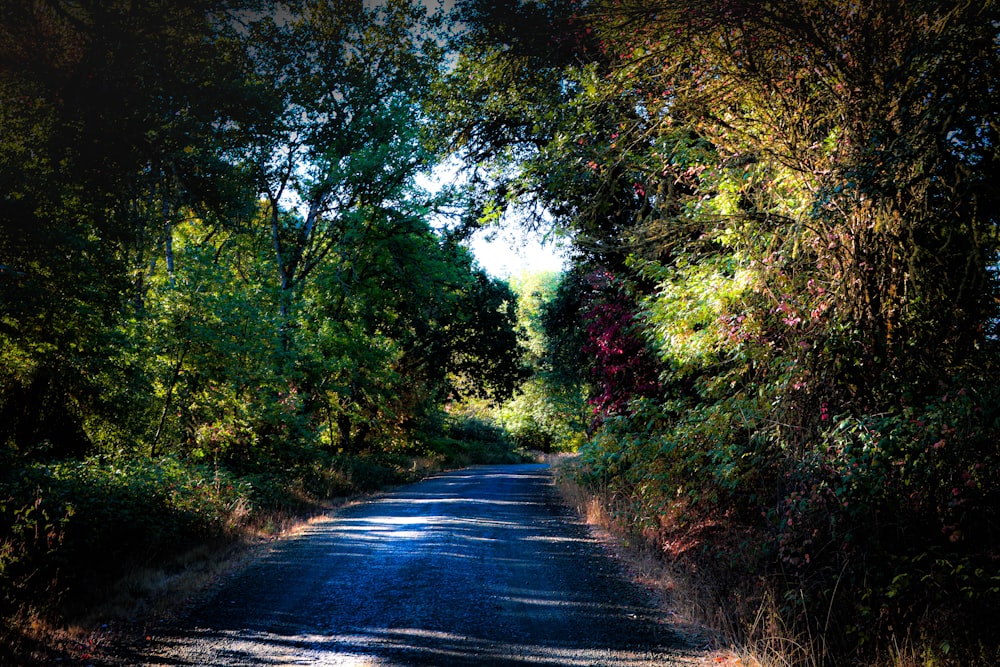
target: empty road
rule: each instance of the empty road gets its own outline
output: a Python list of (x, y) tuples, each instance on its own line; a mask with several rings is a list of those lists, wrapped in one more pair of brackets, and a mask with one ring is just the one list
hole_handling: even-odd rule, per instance
[(150, 665), (458, 665), (594, 665), (640, 667), (692, 664), (696, 655), (672, 629), (664, 614), (648, 601), (644, 591), (623, 578), (617, 564), (596, 544), (586, 527), (558, 502), (547, 466), (532, 465), (488, 466), (445, 473), (341, 510), (313, 524), (303, 533), (275, 544), (267, 554), (218, 586), (203, 603), (123, 660)]

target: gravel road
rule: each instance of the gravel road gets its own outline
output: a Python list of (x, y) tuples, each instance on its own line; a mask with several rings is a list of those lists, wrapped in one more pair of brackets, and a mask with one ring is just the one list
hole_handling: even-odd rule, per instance
[(338, 511), (293, 538), (277, 542), (267, 554), (222, 583), (205, 600), (169, 628), (161, 629), (130, 661), (150, 665), (594, 665), (638, 667), (693, 664), (697, 656), (640, 588), (623, 578), (619, 567), (555, 496), (551, 475), (545, 465), (486, 466), (446, 473)]

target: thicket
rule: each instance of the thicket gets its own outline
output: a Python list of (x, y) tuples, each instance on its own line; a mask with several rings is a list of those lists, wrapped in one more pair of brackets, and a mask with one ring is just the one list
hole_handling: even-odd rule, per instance
[[(559, 295), (570, 282), (563, 273), (529, 272), (511, 278), (511, 286), (518, 296), (517, 320), (524, 335), (526, 353), (523, 359), (528, 375), (515, 396), (492, 410), (487, 406), (476, 406), (482, 414), (495, 414), (494, 419), (520, 448), (534, 452), (575, 451), (584, 441), (592, 420), (591, 411), (587, 403), (587, 384), (575, 366), (562, 363), (554, 352), (548, 330), (557, 328), (571, 338), (579, 334), (574, 322), (553, 323), (552, 307), (560, 301)], [(582, 348), (578, 347), (570, 353), (575, 360)], [(573, 343), (583, 344), (582, 336)]]
[(434, 39), (445, 17), (408, 2), (366, 3), (193, 2), (15, 2), (0, 7), (0, 611), (3, 616), (59, 621), (92, 605), (130, 568), (167, 561), (199, 542), (230, 540), (297, 511), (313, 511), (326, 499), (408, 479), (425, 466), (517, 458), (512, 443), (488, 424), (444, 416), (444, 406), (471, 397), (493, 402), (508, 398), (524, 375), (514, 292), (479, 268), (463, 242), (459, 214), (470, 193), (448, 185), (431, 192), (419, 184), (441, 157), (431, 150), (425, 105), (431, 82), (443, 68), (444, 47)]
[(593, 414), (581, 452), (580, 479), (606, 499), (625, 526), (656, 541), (669, 557), (715, 579), (716, 587), (703, 606), (745, 643), (778, 649), (776, 664), (869, 664), (893, 655), (923, 664), (993, 664), (999, 650), (990, 625), (1000, 612), (998, 538), (997, 283), (998, 8), (994, 2), (592, 2), (468, 3), (462, 55), (431, 107), (448, 129), (447, 144), (485, 173), (482, 209), (494, 217), (509, 209), (572, 240), (575, 266), (547, 304), (546, 359), (589, 397)]

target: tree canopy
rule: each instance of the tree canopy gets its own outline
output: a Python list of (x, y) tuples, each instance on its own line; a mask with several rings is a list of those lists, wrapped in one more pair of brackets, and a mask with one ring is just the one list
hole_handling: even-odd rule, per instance
[[(837, 662), (937, 608), (964, 620), (934, 627), (939, 639), (968, 633), (998, 603), (989, 546), (997, 531), (998, 488), (982, 473), (996, 464), (995, 416), (997, 210), (998, 10), (995, 2), (762, 2), (598, 1), (471, 3), (459, 62), (443, 81), (433, 107), (448, 146), (492, 178), (480, 201), (485, 220), (500, 210), (543, 210), (575, 244), (575, 265), (551, 303), (550, 361), (588, 391), (595, 415), (581, 474), (639, 529), (667, 534), (663, 549), (685, 541), (683, 526), (705, 521), (754, 532), (759, 548), (745, 555), (746, 576), (780, 566), (783, 575), (767, 579), (777, 599), (801, 600), (781, 608), (792, 625), (844, 608), (843, 646), (814, 646), (809, 660)], [(855, 585), (856, 606), (836, 592)]]
[[(0, 7), (0, 456), (0, 543), (26, 547), (0, 550), (0, 573), (31, 572), (60, 542), (110, 521), (93, 502), (90, 523), (73, 517), (92, 489), (141, 496), (191, 530), (198, 512), (176, 498), (240, 505), (230, 496), (290, 470), (302, 480), (329, 480), (337, 460), (351, 476), (365, 455), (442, 456), (459, 445), (444, 433), (466, 406), (490, 403), (516, 443), (542, 449), (579, 448), (578, 480), (601, 492), (629, 529), (658, 539), (662, 551), (733, 584), (705, 607), (731, 609), (737, 627), (770, 598), (783, 626), (806, 637), (788, 663), (862, 664), (898, 641), (916, 641), (927, 664), (944, 664), (952, 641), (990, 652), (987, 623), (1000, 610), (995, 547), (1000, 526), (997, 313), (1000, 10), (994, 1), (478, 0), (433, 9), (417, 1), (162, 2), (15, 0)], [(464, 241), (474, 228), (500, 224), (514, 214), (534, 230), (564, 236), (572, 248), (571, 267), (562, 275), (499, 281), (480, 269)], [(458, 163), (466, 180), (429, 192), (418, 179), (448, 159)], [(709, 527), (722, 535), (724, 557), (697, 559), (690, 548)], [(472, 419), (462, 431), (498, 442), (495, 428)], [(133, 486), (115, 486), (116, 470), (132, 470)], [(7, 606), (22, 594), (9, 584), (0, 591)]]
[(475, 267), (467, 252), (430, 225), (439, 195), (420, 190), (413, 179), (434, 165), (421, 109), (444, 52), (430, 35), (441, 19), (406, 1), (359, 7), (352, 3), (290, 3), (279, 10), (251, 3), (147, 4), (13, 3), (3, 11), (4, 160), (5, 202), (0, 248), (3, 264), (3, 440), (17, 454), (81, 455), (110, 447), (157, 453), (177, 449), (204, 457), (249, 461), (296, 448), (287, 428), (300, 428), (297, 438), (327, 422), (327, 447), (366, 448), (371, 430), (386, 435), (449, 396), (464, 375), (476, 374), (474, 391), (502, 397), (513, 391), (518, 364), (509, 293)]

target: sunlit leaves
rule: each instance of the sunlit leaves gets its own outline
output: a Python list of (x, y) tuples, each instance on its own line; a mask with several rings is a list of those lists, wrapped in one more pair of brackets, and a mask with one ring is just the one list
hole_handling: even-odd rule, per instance
[(661, 357), (676, 374), (683, 376), (693, 371), (697, 373), (726, 359), (734, 348), (747, 340), (749, 328), (746, 305), (740, 299), (750, 288), (750, 273), (745, 267), (739, 268), (734, 258), (723, 257), (715, 260), (692, 264), (679, 263), (674, 269), (656, 272), (659, 285), (657, 292), (646, 299), (644, 318), (649, 324), (649, 334)]

